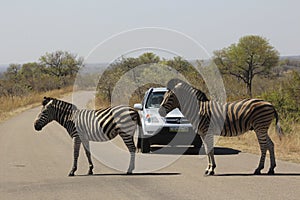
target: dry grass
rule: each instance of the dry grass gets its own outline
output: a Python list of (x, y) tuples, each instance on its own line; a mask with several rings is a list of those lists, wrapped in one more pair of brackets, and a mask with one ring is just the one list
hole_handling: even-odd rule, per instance
[(68, 87), (66, 88), (57, 90), (53, 90), (48, 92), (40, 93), (33, 93), (30, 95), (23, 97), (0, 97), (0, 122), (5, 120), (15, 115), (40, 104), (44, 96), (59, 97), (66, 94), (71, 92), (73, 89), (73, 87)]
[[(275, 130), (275, 126), (273, 124), (269, 130), (269, 135), (274, 143), (275, 145), (275, 154), (277, 159), (299, 163), (300, 163), (300, 131), (299, 133), (300, 123), (293, 126), (291, 133), (287, 134), (280, 140)], [(244, 152), (247, 152), (256, 154), (260, 154), (260, 150), (256, 135), (253, 131), (251, 131), (237, 137), (219, 137), (217, 143), (218, 146), (228, 147), (240, 150)]]

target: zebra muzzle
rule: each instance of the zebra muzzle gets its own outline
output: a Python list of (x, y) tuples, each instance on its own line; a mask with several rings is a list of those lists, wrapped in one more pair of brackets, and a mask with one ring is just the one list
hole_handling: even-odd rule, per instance
[(164, 107), (160, 107), (158, 113), (159, 111), (159, 114), (163, 117), (165, 117), (167, 115), (166, 110)]
[(42, 126), (38, 125), (40, 124), (35, 123), (34, 126), (35, 130), (37, 131), (41, 131), (42, 130)]

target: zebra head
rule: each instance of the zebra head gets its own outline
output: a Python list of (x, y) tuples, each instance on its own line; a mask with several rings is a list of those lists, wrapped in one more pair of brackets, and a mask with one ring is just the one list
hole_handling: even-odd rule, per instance
[(177, 109), (181, 110), (179, 101), (178, 100), (175, 94), (172, 90), (169, 89), (166, 93), (165, 92), (164, 98), (160, 106), (159, 111), (158, 111), (161, 116), (164, 117), (171, 111), (176, 108), (179, 108)]
[(160, 115), (164, 117), (167, 114), (174, 109), (177, 108), (184, 114), (189, 109), (187, 108), (192, 107), (197, 110), (199, 108), (199, 104), (198, 101), (207, 101), (209, 100), (204, 92), (192, 86), (186, 82), (182, 80), (178, 79), (172, 79), (168, 82), (167, 87), (169, 89), (165, 94), (164, 99), (161, 104), (159, 111)]
[(49, 97), (44, 97), (44, 99), (42, 103), (43, 106), (42, 109), (34, 123), (34, 126), (35, 130), (40, 131), (45, 126), (53, 120), (54, 120), (54, 117), (51, 116), (53, 116), (51, 110), (54, 99)]
[(168, 91), (165, 93), (163, 101), (162, 101), (160, 106), (159, 111), (158, 111), (161, 116), (164, 117), (170, 112), (174, 109), (177, 108), (180, 110), (181, 110), (180, 104), (178, 99), (176, 95), (175, 94), (176, 87), (177, 85), (182, 83), (183, 82), (179, 79), (171, 79), (168, 83), (167, 85)]

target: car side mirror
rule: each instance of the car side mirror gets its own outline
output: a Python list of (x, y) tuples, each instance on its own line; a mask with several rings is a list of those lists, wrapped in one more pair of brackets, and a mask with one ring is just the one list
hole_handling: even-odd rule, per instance
[(138, 110), (143, 110), (142, 105), (143, 104), (137, 103), (139, 104), (134, 104), (134, 108)]

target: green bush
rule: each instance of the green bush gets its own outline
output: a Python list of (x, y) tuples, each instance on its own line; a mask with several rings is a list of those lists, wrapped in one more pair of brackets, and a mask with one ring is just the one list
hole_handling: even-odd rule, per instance
[(281, 82), (278, 83), (277, 87), (276, 87), (272, 90), (267, 91), (262, 93), (261, 97), (266, 100), (272, 103), (275, 107), (285, 128), (287, 133), (291, 131), (291, 126), (295, 123), (299, 123), (300, 121), (300, 107), (299, 109), (300, 101), (300, 77), (299, 73), (298, 73), (294, 71), (286, 75), (285, 79)]

